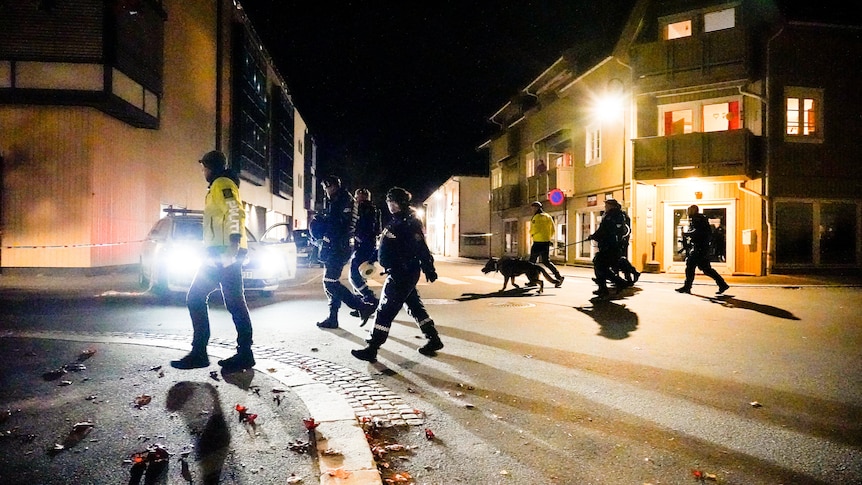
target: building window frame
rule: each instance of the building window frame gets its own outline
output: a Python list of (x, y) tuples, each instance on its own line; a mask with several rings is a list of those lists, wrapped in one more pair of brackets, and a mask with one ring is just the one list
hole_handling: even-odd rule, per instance
[[(659, 106), (658, 127), (659, 136), (667, 136), (692, 133), (700, 133), (705, 132), (704, 113), (704, 108), (710, 106), (726, 103), (735, 106), (734, 112), (738, 117), (734, 122), (729, 121), (727, 132), (736, 129), (740, 129), (744, 127), (744, 116), (743, 101), (741, 96), (725, 96), (727, 97), (710, 98), (687, 102), (667, 104)], [(683, 111), (690, 111), (691, 122), (685, 126), (683, 133), (667, 133), (668, 124), (665, 119), (668, 114)], [(726, 131), (722, 130), (709, 129), (710, 132), (719, 131)]]
[[(784, 90), (783, 106), (784, 114), (784, 138), (785, 142), (804, 143), (823, 143), (825, 137), (824, 108), (824, 89), (788, 86)], [(805, 110), (805, 106), (810, 106), (810, 110)]]
[(585, 130), (585, 166), (591, 166), (599, 164), (602, 162), (602, 131), (601, 126), (599, 123), (588, 125)]

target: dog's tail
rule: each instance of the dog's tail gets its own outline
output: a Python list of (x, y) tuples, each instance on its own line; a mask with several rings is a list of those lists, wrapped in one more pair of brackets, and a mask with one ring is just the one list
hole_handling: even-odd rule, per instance
[(542, 266), (537, 264), (538, 265), (536, 265), (543, 275), (545, 279), (553, 283), (553, 284), (557, 284), (558, 282), (556, 278), (550, 275), (546, 269)]

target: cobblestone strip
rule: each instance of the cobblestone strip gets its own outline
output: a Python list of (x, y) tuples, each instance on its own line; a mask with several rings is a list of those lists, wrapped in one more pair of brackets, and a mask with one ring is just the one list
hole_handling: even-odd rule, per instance
[[(383, 426), (421, 426), (425, 423), (422, 412), (405, 403), (401, 397), (366, 374), (314, 357), (282, 349), (258, 345), (253, 345), (254, 356), (276, 360), (275, 361), (295, 367), (310, 375), (313, 380), (326, 385), (339, 395), (343, 396), (352, 409), (358, 420), (369, 419)], [(183, 336), (142, 332), (37, 332), (42, 335), (72, 335), (83, 337), (88, 335), (124, 338), (164, 340), (179, 342), (190, 342), (190, 338)], [(233, 350), (235, 346), (235, 340), (212, 338), (208, 345)]]

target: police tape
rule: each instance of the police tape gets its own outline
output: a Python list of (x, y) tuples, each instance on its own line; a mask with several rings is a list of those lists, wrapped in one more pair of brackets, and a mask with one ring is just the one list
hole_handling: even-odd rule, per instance
[(81, 248), (104, 247), (140, 243), (145, 242), (145, 240), (139, 240), (137, 241), (132, 241), (109, 243), (98, 243), (78, 244), (56, 245), (30, 245), (8, 246), (2, 246), (1, 249), (46, 249), (69, 248)]

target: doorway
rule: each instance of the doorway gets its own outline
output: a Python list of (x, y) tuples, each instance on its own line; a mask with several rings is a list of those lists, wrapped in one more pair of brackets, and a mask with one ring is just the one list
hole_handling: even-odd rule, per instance
[(700, 207), (700, 212), (706, 216), (712, 228), (712, 237), (710, 251), (710, 260), (714, 269), (722, 274), (732, 274), (735, 266), (734, 262), (735, 232), (735, 201), (711, 201), (707, 202), (695, 201), (666, 203), (664, 216), (665, 238), (664, 264), (666, 273), (685, 273), (685, 255), (682, 244), (683, 233), (687, 230), (689, 222), (687, 214), (687, 208), (694, 203)]

